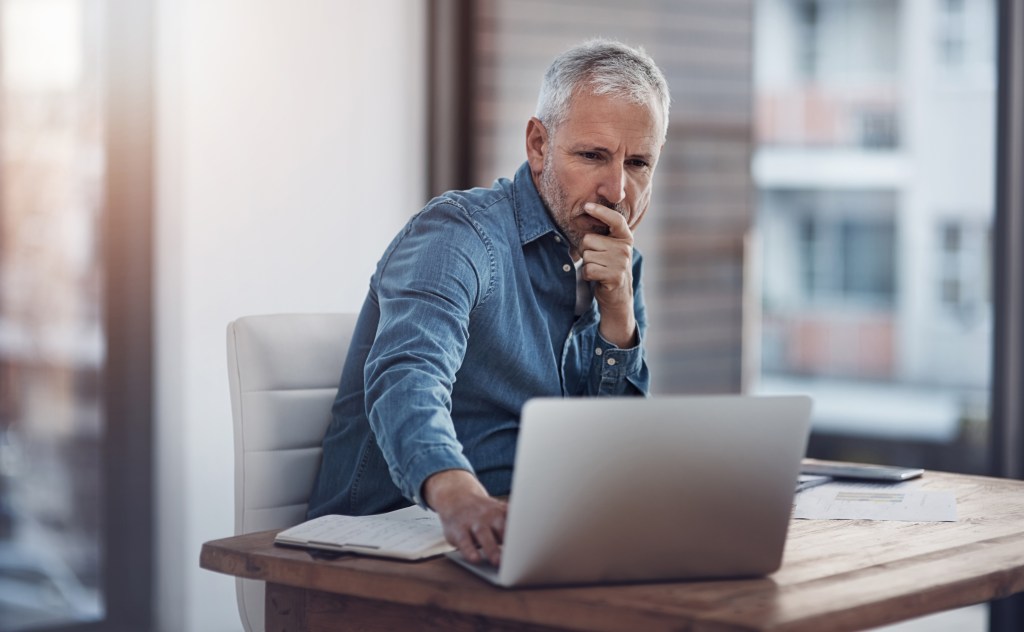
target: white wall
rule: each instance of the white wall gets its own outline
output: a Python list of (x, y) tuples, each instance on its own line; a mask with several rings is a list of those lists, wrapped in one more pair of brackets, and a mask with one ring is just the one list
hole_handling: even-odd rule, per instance
[(159, 0), (157, 16), (157, 202), (156, 206), (157, 506), (157, 609), (162, 631), (239, 630), (232, 578), (198, 569), (201, 542), (230, 535), (233, 528), (231, 418), (226, 375), (225, 328), (228, 320), (249, 313), (358, 310), (375, 261), (404, 220), (424, 203), (425, 45), (424, 3), (395, 0), (355, 3), (332, 0)]

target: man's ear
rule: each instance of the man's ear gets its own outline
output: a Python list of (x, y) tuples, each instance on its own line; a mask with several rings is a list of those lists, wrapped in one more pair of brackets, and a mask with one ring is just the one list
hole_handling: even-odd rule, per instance
[(526, 133), (526, 145), (527, 157), (532, 174), (537, 178), (543, 169), (544, 159), (546, 152), (550, 150), (548, 143), (548, 131), (541, 121), (535, 117), (531, 117), (527, 124)]

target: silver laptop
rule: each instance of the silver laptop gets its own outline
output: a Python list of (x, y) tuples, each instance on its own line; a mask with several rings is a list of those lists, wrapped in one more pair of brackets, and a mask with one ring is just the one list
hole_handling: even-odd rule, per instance
[(500, 567), (469, 563), (455, 551), (449, 557), (492, 583), (505, 587), (762, 576), (780, 567), (799, 471), (808, 436), (811, 399), (803, 396), (676, 396), (647, 398), (562, 398), (529, 400), (523, 409)]

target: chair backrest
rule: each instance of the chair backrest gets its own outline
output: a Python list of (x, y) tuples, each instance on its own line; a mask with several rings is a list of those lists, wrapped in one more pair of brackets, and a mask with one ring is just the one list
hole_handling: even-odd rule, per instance
[[(356, 320), (356, 314), (283, 314), (250, 316), (237, 319), (228, 325), (227, 336), (228, 369), (234, 433), (235, 479), (235, 533), (240, 534), (291, 526), (304, 521), (309, 497), (319, 466), (322, 440), (330, 419), (330, 411)], [(240, 616), (246, 631), (253, 632), (264, 630), (264, 582), (238, 579), (236, 590)]]

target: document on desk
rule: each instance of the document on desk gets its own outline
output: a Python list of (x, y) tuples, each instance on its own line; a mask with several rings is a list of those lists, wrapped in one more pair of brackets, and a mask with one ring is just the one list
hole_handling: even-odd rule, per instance
[(955, 497), (952, 492), (939, 490), (924, 490), (906, 483), (890, 485), (831, 483), (804, 491), (796, 495), (793, 517), (799, 519), (855, 519), (923, 522), (955, 522), (957, 518)]
[(442, 554), (455, 548), (446, 542), (440, 519), (435, 513), (416, 506), (412, 506), (389, 513), (359, 517), (336, 515), (328, 515), (313, 519), (278, 533), (274, 540), (276, 544), (366, 555), (415, 560)]

